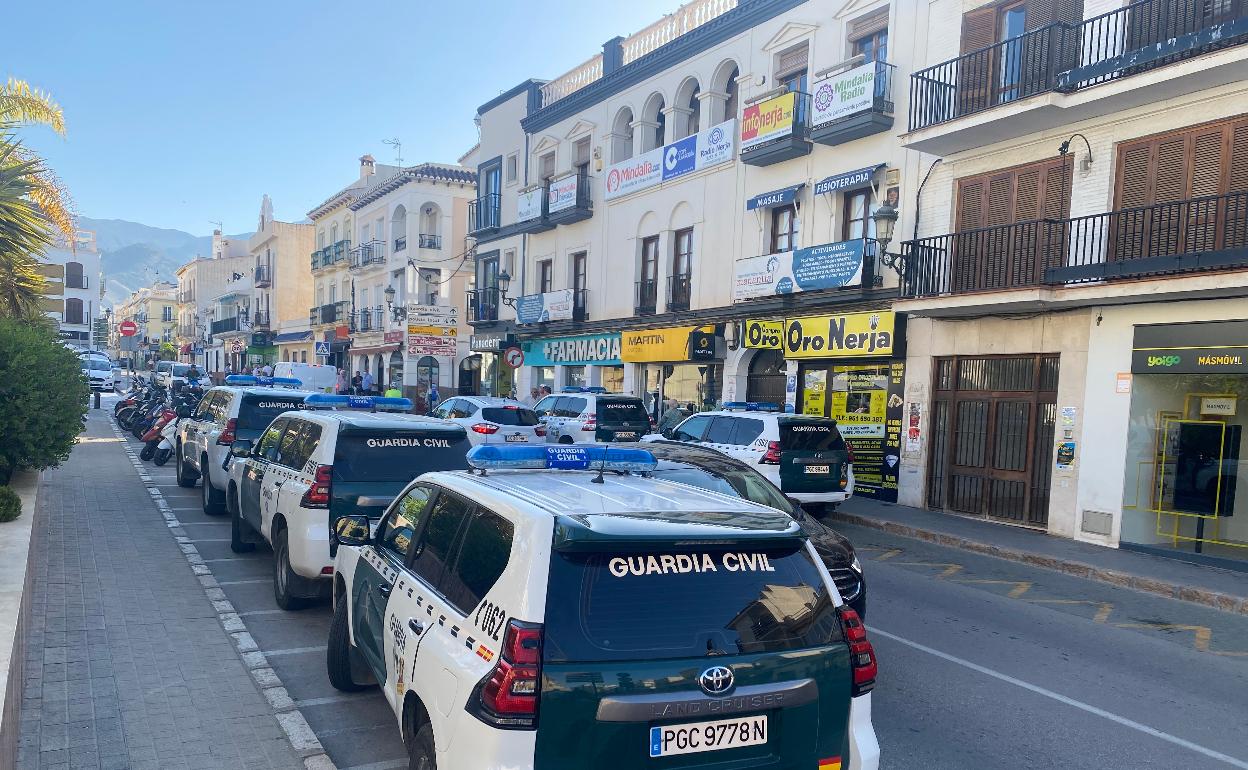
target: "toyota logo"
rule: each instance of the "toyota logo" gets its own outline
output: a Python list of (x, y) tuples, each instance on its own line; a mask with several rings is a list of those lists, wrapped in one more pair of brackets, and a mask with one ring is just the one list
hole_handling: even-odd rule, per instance
[(710, 667), (702, 672), (699, 678), (699, 683), (702, 689), (709, 695), (722, 695), (733, 689), (735, 677), (731, 669), (723, 666)]

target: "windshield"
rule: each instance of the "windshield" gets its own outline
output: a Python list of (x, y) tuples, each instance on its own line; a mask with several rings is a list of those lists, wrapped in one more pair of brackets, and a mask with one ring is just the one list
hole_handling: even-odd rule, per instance
[(481, 410), (482, 419), (502, 425), (521, 426), (537, 426), (540, 422), (537, 413), (527, 408), (511, 407), (486, 407)]
[(91, 359), (83, 362), (83, 368), (93, 371), (111, 371), (113, 367), (111, 363), (107, 361), (99, 359)]
[(173, 362), (163, 361), (157, 364), (157, 372), (162, 373), (166, 373), (171, 372), (173, 367)]
[(190, 364), (174, 364), (172, 371), (173, 375), (179, 377), (185, 377), (190, 369)]
[(649, 418), (640, 400), (605, 400), (599, 399), (597, 403), (597, 418), (600, 423), (615, 424), (627, 422), (634, 423), (638, 422), (648, 424)]
[(791, 511), (791, 506), (781, 492), (763, 477), (755, 473), (726, 471), (721, 474), (716, 474), (700, 468), (687, 467), (683, 468), (658, 469), (652, 473), (656, 477), (741, 498), (786, 512)]
[(262, 429), (284, 412), (297, 409), (303, 404), (303, 395), (295, 397), (279, 397), (266, 395), (250, 394), (243, 397), (239, 410), (237, 426), (241, 429)]
[(559, 662), (579, 662), (678, 658), (788, 651), (826, 645), (841, 638), (833, 601), (804, 545), (779, 549), (756, 549), (746, 545), (730, 550), (709, 546), (690, 550), (553, 554), (548, 591), (545, 644), (546, 659)]
[(428, 471), (468, 469), (466, 454), (470, 446), (463, 432), (371, 431), (366, 433), (339, 433), (333, 465), (333, 479), (354, 482), (407, 482)]

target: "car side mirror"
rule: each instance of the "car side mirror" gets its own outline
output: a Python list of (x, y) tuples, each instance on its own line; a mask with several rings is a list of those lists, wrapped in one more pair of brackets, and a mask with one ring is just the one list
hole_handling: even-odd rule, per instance
[(337, 544), (341, 545), (361, 547), (369, 544), (371, 540), (369, 520), (367, 516), (361, 515), (348, 515), (338, 518), (334, 526), (334, 533)]
[(253, 441), (246, 439), (235, 439), (230, 449), (230, 455), (236, 458), (250, 457), (253, 449)]

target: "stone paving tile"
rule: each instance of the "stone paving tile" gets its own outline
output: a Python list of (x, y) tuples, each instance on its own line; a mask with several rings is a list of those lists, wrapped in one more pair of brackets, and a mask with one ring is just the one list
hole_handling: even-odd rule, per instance
[[(270, 770), (303, 767), (216, 618), (216, 614), (120, 446), (110, 441), (81, 443), (62, 467), (45, 473), (39, 495), (36, 569), (23, 677), (26, 686), (21, 707), (18, 770), (206, 770), (247, 767)], [(100, 439), (114, 439), (103, 411), (91, 411), (85, 436)]]

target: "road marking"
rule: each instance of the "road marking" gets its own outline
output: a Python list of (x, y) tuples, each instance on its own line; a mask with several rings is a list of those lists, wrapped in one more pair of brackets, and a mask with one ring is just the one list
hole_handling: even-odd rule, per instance
[(1243, 770), (1248, 770), (1248, 761), (1244, 761), (1110, 712), (988, 668), (871, 626), (868, 633), (883, 637), (977, 672), (1119, 724)]
[(1007, 594), (1009, 598), (1019, 598), (1028, 591), (1032, 587), (1033, 583), (1029, 581), (1021, 581), (978, 579), (958, 579), (952, 582), (971, 584), (981, 584), (1012, 585), (1016, 587)]
[(374, 696), (375, 692), (370, 691), (366, 692), (351, 694), (343, 694), (295, 701), (295, 705), (301, 708), (312, 706), (316, 706), (329, 705), (366, 699)]
[[(245, 617), (269, 615), (284, 615), (288, 614), (288, 611), (279, 609), (272, 609), (270, 610), (260, 610), (241, 612), (237, 614), (241, 617)], [(225, 585), (224, 583), (219, 585)]]
[(899, 566), (945, 567), (945, 569), (937, 578), (947, 578), (959, 572), (963, 569), (963, 565), (950, 563), (905, 562), (892, 562), (892, 564)]
[(339, 768), (339, 770), (392, 770), (399, 768), (407, 767), (409, 763), (409, 759), (398, 759), (353, 766), (345, 768)]
[(1208, 627), (1192, 625), (1157, 623), (1119, 623), (1114, 626), (1121, 628), (1142, 628), (1163, 631), (1194, 631), (1194, 646), (1198, 651), (1208, 652), (1211, 635), (1211, 631)]
[(242, 561), (249, 561), (249, 559), (242, 557), (230, 557), (228, 558), (206, 559), (202, 562), (207, 563), (231, 562)]
[(231, 581), (219, 581), (217, 585), (222, 586), (226, 586), (250, 584), (269, 583), (273, 582), (271, 578), (263, 578), (261, 579), (254, 579)]
[(267, 657), (303, 654), (315, 652), (324, 652), (327, 648), (326, 644), (319, 646), (292, 648), (273, 650), (261, 650)]
[(1085, 600), (1051, 599), (1029, 599), (1028, 601), (1032, 603), (1039, 603), (1069, 605), (1077, 605), (1084, 604), (1092, 606), (1100, 606), (1094, 618), (1094, 622), (1103, 623), (1107, 620), (1114, 608), (1113, 604), (1109, 602), (1101, 602)]
[[(230, 526), (231, 522), (213, 521), (204, 521), (194, 522), (188, 521), (183, 523), (187, 525), (193, 525), (197, 526), (202, 525)], [(169, 509), (172, 510), (180, 510), (178, 509)]]
[(209, 539), (200, 538), (198, 539), (193, 539), (189, 542), (198, 543), (225, 543), (232, 541), (229, 539), (215, 539), (207, 538)]

